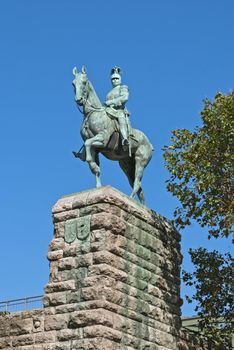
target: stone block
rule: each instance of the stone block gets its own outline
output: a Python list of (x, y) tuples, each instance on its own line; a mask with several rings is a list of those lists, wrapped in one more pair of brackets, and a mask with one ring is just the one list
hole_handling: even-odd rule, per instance
[(54, 237), (57, 238), (63, 238), (64, 240), (64, 232), (65, 226), (65, 222), (58, 222), (60, 223), (55, 223), (54, 226)]
[(10, 335), (12, 336), (17, 335), (21, 335), (28, 334), (32, 333), (33, 327), (33, 319), (31, 318), (21, 319), (23, 318), (13, 318), (10, 324)]
[(82, 300), (82, 291), (83, 290), (79, 289), (76, 291), (71, 291), (67, 293), (67, 303), (74, 303), (81, 302)]
[(86, 253), (88, 254), (84, 254), (80, 255), (82, 254), (77, 255), (76, 262), (76, 268), (84, 267), (88, 267), (92, 265), (93, 263), (93, 253)]
[(44, 304), (44, 307), (53, 306), (61, 305), (62, 304), (66, 304), (66, 292), (55, 292), (57, 293), (53, 293), (47, 294), (45, 295), (43, 300)]
[(79, 210), (75, 209), (73, 210), (66, 211), (64, 212), (54, 213), (53, 218), (53, 222), (56, 223), (65, 221), (79, 217)]
[(10, 335), (10, 327), (11, 319), (7, 316), (0, 316), (0, 338), (2, 337), (6, 337)]
[(88, 276), (92, 276), (99, 275), (109, 276), (114, 278), (118, 281), (126, 281), (128, 277), (128, 274), (125, 272), (117, 269), (107, 264), (101, 264), (97, 265), (93, 265), (89, 267), (88, 272)]
[(57, 337), (58, 341), (64, 341), (76, 339), (80, 339), (83, 338), (83, 329), (81, 328), (77, 328), (79, 329), (63, 329), (58, 331), (57, 333)]
[(75, 280), (65, 280), (67, 281), (60, 282), (56, 282), (47, 284), (45, 288), (45, 293), (51, 293), (64, 291), (69, 290), (76, 290)]
[(86, 278), (85, 279), (83, 282), (83, 287), (96, 287), (97, 285), (99, 286), (106, 287), (110, 287), (115, 288), (116, 286), (116, 282), (115, 278), (114, 278), (110, 276), (106, 276), (99, 275), (95, 276), (91, 276)]
[(12, 346), (14, 347), (21, 346), (30, 345), (34, 343), (34, 338), (33, 334), (29, 334), (25, 335), (21, 335), (16, 337), (13, 337), (12, 342)]
[[(104, 337), (95, 337), (93, 338), (74, 340), (71, 343), (71, 350), (121, 350), (121, 345), (117, 342), (108, 339)], [(124, 348), (124, 350), (133, 350), (129, 348), (128, 348)]]
[(52, 344), (52, 346), (50, 345), (45, 345), (42, 350), (70, 350), (72, 349), (71, 345), (71, 341), (70, 340), (68, 341), (60, 341)]
[(117, 319), (119, 317), (115, 315), (114, 314), (107, 310), (101, 309), (92, 309), (94, 310), (89, 310), (77, 311), (71, 314), (68, 326), (70, 328), (76, 328), (83, 327), (91, 325), (103, 325), (109, 327), (113, 327), (114, 321), (114, 315)]
[(10, 337), (5, 337), (4, 335), (4, 338), (0, 338), (0, 349), (2, 350), (8, 348), (10, 348), (12, 344), (12, 338)]
[(59, 260), (59, 259), (63, 258), (63, 250), (59, 249), (61, 250), (59, 250), (48, 252), (47, 257), (49, 261)]
[(49, 249), (50, 253), (51, 251), (62, 250), (65, 248), (65, 243), (63, 238), (54, 238), (49, 245)]
[(116, 234), (125, 232), (126, 226), (126, 225), (123, 220), (122, 222), (119, 217), (114, 215), (108, 215), (100, 213), (101, 214), (96, 214), (92, 215), (91, 222), (91, 230), (100, 229), (110, 230), (112, 232)]
[(68, 321), (69, 319), (69, 315), (67, 314), (60, 314), (62, 315), (57, 315), (47, 316), (45, 319), (44, 323), (44, 327), (45, 331), (58, 330), (62, 329), (67, 328)]
[(56, 314), (71, 313), (80, 309), (80, 303), (81, 305), (80, 299), (77, 298), (77, 300), (72, 302), (73, 303), (68, 303), (65, 305), (61, 305), (56, 307)]
[(61, 270), (69, 270), (76, 267), (76, 259), (75, 259), (72, 257), (65, 257), (67, 258), (63, 258), (59, 260), (58, 265), (58, 269)]
[(57, 336), (57, 332), (55, 331), (45, 331), (38, 333), (37, 332), (34, 336), (34, 340), (35, 344), (48, 343), (52, 343), (56, 342)]
[(84, 337), (90, 338), (99, 337), (103, 337), (111, 340), (120, 342), (122, 337), (122, 335), (120, 331), (117, 331), (111, 328), (101, 325), (94, 325), (90, 326), (84, 327), (83, 332)]

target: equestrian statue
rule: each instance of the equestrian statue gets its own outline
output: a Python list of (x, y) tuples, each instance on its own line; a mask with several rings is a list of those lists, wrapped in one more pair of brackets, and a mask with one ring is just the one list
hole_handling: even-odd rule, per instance
[[(75, 101), (79, 109), (82, 113), (84, 118), (81, 128), (81, 135), (85, 143), (78, 152), (73, 152), (74, 156), (88, 163), (90, 169), (96, 178), (96, 187), (101, 187), (99, 153), (101, 153), (107, 158), (111, 160), (117, 160), (121, 168), (126, 175), (132, 188), (132, 192), (130, 196), (132, 199), (137, 193), (140, 202), (144, 204), (144, 195), (141, 182), (145, 168), (151, 159), (153, 151), (153, 147), (146, 136), (142, 131), (132, 128), (130, 124), (129, 113), (125, 105), (128, 100), (129, 92), (127, 85), (121, 85), (121, 69), (115, 66), (111, 71), (112, 90), (108, 93), (103, 106), (101, 103), (91, 83), (88, 79), (84, 65), (80, 73), (75, 66), (73, 72), (74, 77), (73, 84), (75, 95)], [(80, 109), (82, 105), (83, 110)]]

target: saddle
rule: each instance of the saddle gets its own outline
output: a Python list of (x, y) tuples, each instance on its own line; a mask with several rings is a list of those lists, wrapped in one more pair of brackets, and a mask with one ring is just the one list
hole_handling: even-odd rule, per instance
[(128, 151), (130, 158), (132, 153), (132, 148), (133, 144), (138, 144), (138, 140), (131, 134), (129, 136), (129, 145), (126, 146), (122, 145), (122, 142), (120, 134), (118, 131), (115, 131), (111, 136), (106, 146), (106, 151), (109, 152), (115, 151), (117, 153), (122, 154), (123, 151)]
[(120, 133), (117, 131), (115, 131), (111, 136), (106, 147), (108, 151), (115, 151), (119, 149), (120, 150), (121, 150), (121, 146)]
[(121, 131), (119, 123), (119, 117), (123, 117), (128, 118), (129, 116), (127, 109), (121, 110), (123, 109), (116, 109), (109, 107), (108, 106), (105, 110), (107, 115), (114, 123), (115, 127), (115, 131), (111, 136), (107, 145), (108, 151), (115, 151), (123, 153), (121, 152), (128, 150), (129, 152), (129, 156), (131, 156), (131, 139), (133, 135), (131, 133), (131, 127), (129, 131), (130, 124), (129, 126), (129, 122), (126, 121), (126, 127), (128, 131), (128, 136), (129, 144), (125, 146), (123, 144), (122, 146), (121, 138), (120, 133), (121, 135)]

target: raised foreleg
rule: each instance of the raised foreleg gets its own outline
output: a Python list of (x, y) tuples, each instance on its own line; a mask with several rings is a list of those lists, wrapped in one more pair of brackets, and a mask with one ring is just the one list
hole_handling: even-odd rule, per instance
[(92, 147), (93, 149), (104, 146), (103, 145), (103, 142), (104, 138), (102, 134), (97, 134), (96, 136), (87, 139), (84, 144), (86, 152), (86, 161), (89, 162), (93, 161), (94, 160), (92, 155), (91, 152)]

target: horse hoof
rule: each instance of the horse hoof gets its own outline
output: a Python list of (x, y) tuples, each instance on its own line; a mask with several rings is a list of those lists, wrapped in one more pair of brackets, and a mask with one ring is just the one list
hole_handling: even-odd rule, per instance
[(75, 157), (80, 159), (85, 162), (86, 161), (85, 156), (86, 155), (80, 152), (76, 152), (74, 151), (72, 152)]

